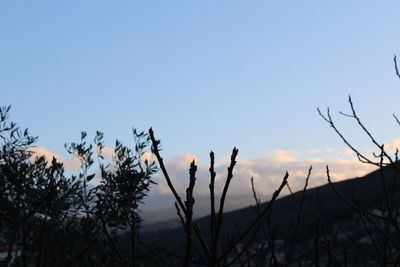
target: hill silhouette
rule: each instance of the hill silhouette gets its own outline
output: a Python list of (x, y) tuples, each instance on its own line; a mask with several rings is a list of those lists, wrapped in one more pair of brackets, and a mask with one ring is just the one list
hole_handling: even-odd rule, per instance
[[(354, 219), (357, 215), (357, 211), (340, 198), (333, 190), (331, 185), (327, 183), (325, 185), (297, 192), (293, 194), (282, 197), (275, 201), (272, 209), (270, 218), (273, 225), (276, 225), (276, 238), (281, 240), (288, 246), (294, 246), (293, 234), (296, 228), (302, 229), (302, 236), (312, 236), (315, 231), (317, 221), (321, 220), (323, 226), (326, 232), (332, 234), (342, 225)], [(386, 167), (382, 169), (374, 171), (364, 176), (333, 183), (338, 193), (343, 197), (357, 204), (360, 208), (374, 212), (384, 207), (382, 176), (385, 181), (387, 189), (392, 187), (395, 173), (393, 168)], [(225, 213), (222, 224), (222, 231), (221, 236), (234, 235), (239, 233), (244, 227), (252, 222), (256, 216), (256, 205)], [(147, 241), (155, 241), (167, 243), (171, 248), (179, 250), (184, 248), (185, 234), (181, 226), (174, 229), (163, 229), (155, 231), (148, 231), (142, 234), (143, 239)], [(206, 216), (196, 220), (196, 222), (207, 238), (210, 238), (209, 228), (210, 216)], [(299, 206), (298, 202), (301, 198), (304, 192), (304, 205), (299, 219)], [(398, 194), (396, 196), (394, 203), (399, 203)], [(355, 224), (346, 227), (357, 228), (356, 222)], [(260, 205), (263, 207), (269, 202), (265, 202)], [(396, 188), (396, 192), (400, 191)]]

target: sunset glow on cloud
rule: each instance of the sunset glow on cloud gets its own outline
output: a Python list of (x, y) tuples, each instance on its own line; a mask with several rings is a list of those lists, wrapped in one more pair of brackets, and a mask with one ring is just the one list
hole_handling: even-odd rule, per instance
[[(250, 180), (253, 176), (257, 192), (262, 196), (269, 196), (279, 186), (286, 171), (289, 173), (289, 183), (293, 191), (300, 190), (303, 186), (310, 166), (312, 166), (312, 171), (309, 183), (310, 187), (320, 186), (327, 183), (326, 166), (329, 165), (332, 181), (338, 181), (350, 178), (361, 177), (375, 169), (373, 166), (361, 163), (354, 157), (347, 158), (331, 157), (322, 158), (316, 156), (303, 159), (295, 158), (301, 153), (298, 151), (292, 151), (276, 150), (271, 152), (269, 157), (253, 160), (245, 160), (238, 157), (234, 172), (234, 177), (231, 183), (230, 189), (230, 193), (236, 195), (251, 194), (251, 185)], [(170, 177), (177, 190), (183, 194), (187, 186), (189, 174), (188, 170), (190, 163), (195, 156), (191, 154), (178, 154), (171, 160), (166, 160), (165, 164)], [(199, 194), (209, 194), (208, 186), (210, 174), (208, 169), (210, 165), (202, 163), (198, 167), (195, 191)], [(217, 191), (221, 192), (226, 178), (229, 156), (222, 158), (223, 162), (219, 162), (214, 166), (217, 173), (216, 184)], [(155, 179), (159, 185), (153, 187), (153, 194), (168, 194), (170, 191), (162, 175), (158, 174)], [(346, 155), (345, 150), (342, 155)]]
[[(255, 186), (259, 195), (265, 197), (271, 195), (280, 184), (286, 171), (289, 173), (289, 184), (293, 191), (302, 190), (310, 165), (312, 170), (309, 182), (309, 187), (319, 186), (327, 183), (326, 166), (329, 165), (332, 181), (339, 181), (351, 178), (361, 177), (374, 170), (374, 166), (367, 164), (360, 163), (349, 148), (340, 152), (333, 149), (328, 148), (323, 150), (309, 150), (304, 152), (293, 150), (274, 150), (268, 153), (266, 157), (258, 159), (249, 160), (237, 157), (234, 172), (234, 176), (229, 190), (232, 195), (247, 195), (252, 193), (250, 180), (253, 176)], [(170, 158), (164, 160), (169, 175), (177, 191), (181, 193), (185, 192), (188, 182), (190, 164), (194, 159), (197, 168), (195, 192), (200, 195), (209, 194), (209, 163), (201, 162), (200, 164), (197, 155), (187, 153), (179, 153)], [(63, 163), (67, 171), (77, 171), (80, 166), (79, 158), (67, 159), (63, 158), (57, 153), (52, 152), (43, 147), (30, 147), (30, 151), (34, 152), (33, 157), (44, 155), (47, 161), (51, 161), (53, 156), (59, 161)], [(215, 186), (217, 193), (222, 191), (227, 174), (227, 168), (230, 162), (230, 155), (220, 157), (215, 164), (216, 177)], [(153, 179), (159, 184), (153, 186), (150, 195), (171, 193), (160, 171)], [(395, 139), (390, 143), (385, 144), (386, 151), (393, 155), (400, 144), (400, 139)], [(112, 148), (105, 147), (102, 153), (107, 157), (115, 156)], [(142, 161), (146, 159), (150, 162), (156, 159), (150, 152), (145, 152)], [(97, 175), (94, 181), (99, 184), (101, 178)], [(284, 190), (283, 195), (289, 192)], [(372, 151), (367, 155), (372, 156)]]
[(54, 156), (58, 162), (62, 162), (66, 171), (75, 171), (79, 169), (81, 165), (81, 164), (80, 160), (76, 157), (74, 157), (71, 159), (62, 158), (59, 153), (54, 153), (43, 147), (39, 146), (32, 146), (34, 147), (29, 147), (28, 151), (34, 152), (33, 153), (30, 159), (34, 160), (37, 156), (38, 157), (44, 156), (49, 166)]

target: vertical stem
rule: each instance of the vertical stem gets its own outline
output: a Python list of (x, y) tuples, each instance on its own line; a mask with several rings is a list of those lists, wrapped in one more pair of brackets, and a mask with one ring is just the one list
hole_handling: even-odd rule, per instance
[[(155, 139), (153, 131), (151, 127), (149, 130), (149, 134), (152, 144), (152, 150), (156, 157), (159, 163), (160, 168), (162, 171), (168, 185), (168, 186), (173, 194), (177, 203), (183, 212), (184, 213), (186, 213), (186, 208), (182, 200), (178, 194), (172, 183), (165, 166), (163, 162), (163, 158), (160, 156), (159, 151), (158, 144), (159, 146), (160, 141)], [(193, 225), (193, 229), (197, 236), (200, 242), (200, 243), (208, 257), (210, 257), (210, 253), (205, 239), (202, 235), (199, 229), (196, 225)]]
[(194, 200), (193, 195), (193, 191), (195, 184), (195, 179), (196, 181), (195, 175), (197, 168), (195, 164), (194, 160), (193, 160), (190, 166), (190, 170), (189, 171), (190, 175), (190, 179), (188, 188), (186, 190), (186, 198), (185, 205), (186, 209), (185, 214), (185, 228), (187, 237), (186, 250), (184, 265), (186, 267), (190, 266), (190, 264), (192, 260), (192, 250), (193, 242), (192, 227), (193, 229), (192, 221)]
[(210, 182), (209, 186), (210, 192), (210, 201), (211, 207), (210, 224), (211, 238), (212, 246), (211, 250), (212, 250), (210, 262), (210, 266), (215, 266), (216, 255), (215, 238), (215, 191), (214, 187), (216, 174), (214, 168), (214, 154), (212, 150), (210, 153), (210, 169), (209, 167), (210, 175)]
[(22, 258), (23, 266), (26, 267), (28, 266), (27, 261), (26, 253), (27, 241), (27, 236), (28, 234), (26, 230), (24, 230), (23, 233), (22, 251)]
[(318, 267), (320, 266), (320, 261), (319, 263), (320, 257), (320, 251), (319, 242), (321, 231), (320, 227), (321, 223), (321, 217), (318, 216), (317, 219), (316, 232), (316, 236), (314, 241), (315, 249), (315, 266)]
[(231, 156), (231, 160), (230, 165), (228, 168), (228, 172), (222, 195), (220, 199), (220, 205), (217, 219), (216, 224), (215, 237), (213, 241), (213, 247), (214, 249), (212, 253), (213, 257), (217, 258), (217, 252), (216, 250), (218, 242), (219, 236), (220, 231), (223, 218), (223, 212), (226, 196), (230, 183), (230, 182), (233, 177), (233, 170), (236, 163), (236, 158), (238, 154), (238, 149), (234, 146)]
[(131, 217), (132, 219), (131, 226), (130, 224), (131, 230), (131, 242), (132, 260), (132, 267), (136, 267), (137, 265), (136, 256), (136, 241), (137, 231), (136, 218), (136, 214), (133, 213)]

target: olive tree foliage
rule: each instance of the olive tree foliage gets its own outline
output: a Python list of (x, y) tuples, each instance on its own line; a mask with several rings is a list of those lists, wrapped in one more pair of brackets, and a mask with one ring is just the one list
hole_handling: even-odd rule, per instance
[[(104, 147), (102, 133), (98, 132), (94, 140), (95, 146), (88, 142), (86, 133), (82, 132), (80, 141), (66, 145), (67, 151), (79, 159), (82, 166), (77, 174), (67, 174), (62, 163), (53, 157), (50, 161), (43, 156), (37, 156), (32, 149), (38, 139), (29, 134), (27, 129), (22, 129), (9, 119), (10, 107), (0, 107), (0, 245), (8, 248), (8, 255), (0, 264), (4, 266), (136, 266), (137, 238), (140, 218), (139, 203), (143, 202), (152, 182), (151, 177), (157, 170), (155, 163), (144, 160), (145, 149), (149, 141), (147, 135), (134, 130), (135, 150), (131, 149), (117, 141), (111, 160), (104, 160), (102, 153)], [(126, 245), (121, 243), (118, 229), (123, 229), (131, 232), (131, 251), (123, 250)], [(98, 169), (95, 163), (96, 154), (99, 161)], [(98, 152), (93, 151), (96, 145)]]
[[(156, 163), (146, 158), (146, 153), (145, 149), (148, 145), (150, 140), (147, 134), (143, 132), (138, 132), (133, 128), (133, 135), (136, 147), (132, 150), (117, 140), (115, 144), (114, 154), (112, 163), (104, 163), (103, 148), (104, 150), (103, 137), (103, 133), (97, 132), (95, 139), (100, 164), (101, 182), (98, 188), (97, 199), (97, 213), (110, 242), (113, 242), (110, 238), (106, 228), (123, 229), (121, 230), (130, 229), (131, 241), (132, 265), (136, 265), (138, 237), (138, 231), (140, 222), (139, 211), (139, 205), (150, 190), (150, 185), (156, 183), (150, 179), (157, 171)], [(117, 261), (123, 264), (125, 260), (118, 256)], [(114, 251), (119, 256), (120, 254), (114, 247)]]
[(103, 134), (98, 131), (95, 140), (98, 150), (98, 155), (100, 162), (101, 181), (99, 187), (97, 206), (110, 226), (122, 228), (130, 227), (139, 222), (139, 205), (143, 200), (149, 191), (151, 184), (156, 184), (151, 179), (152, 175), (157, 171), (157, 167), (154, 161), (149, 161), (145, 156), (146, 152), (145, 149), (148, 145), (149, 139), (144, 132), (138, 132), (133, 128), (133, 134), (135, 142), (135, 146), (134, 151), (117, 140), (115, 146), (114, 154), (112, 163), (104, 163), (103, 148), (104, 150), (103, 138)]
[(16, 250), (23, 256), (19, 259), (25, 266), (28, 260), (35, 259), (37, 264), (43, 263), (45, 247), (57, 225), (61, 225), (65, 222), (69, 210), (74, 204), (72, 194), (76, 187), (76, 181), (67, 179), (64, 174), (63, 166), (54, 157), (50, 163), (43, 157), (34, 157), (33, 152), (29, 150), (37, 139), (29, 134), (28, 130), (22, 130), (13, 122), (8, 122), (9, 107), (2, 107), (0, 111), (0, 128), (1, 147), (0, 162), (0, 217), (0, 224), (2, 237), (7, 243), (9, 250), (6, 261), (8, 265), (13, 262), (18, 253), (11, 253)]

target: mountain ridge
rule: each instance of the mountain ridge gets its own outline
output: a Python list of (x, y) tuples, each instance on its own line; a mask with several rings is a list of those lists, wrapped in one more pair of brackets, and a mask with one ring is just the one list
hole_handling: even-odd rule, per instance
[[(342, 220), (354, 217), (355, 211), (333, 191), (331, 185), (328, 183), (324, 185), (306, 190), (304, 198), (304, 208), (302, 212), (300, 226), (304, 228), (305, 232), (311, 232), (315, 230), (315, 226), (319, 216), (328, 232), (332, 232), (336, 224)], [(384, 168), (382, 172), (379, 170), (374, 171), (362, 177), (353, 178), (333, 183), (336, 189), (344, 198), (349, 199), (355, 198), (360, 204), (360, 208), (367, 210), (376, 209), (380, 209), (384, 204), (383, 198), (381, 194), (382, 190), (382, 184), (381, 175), (385, 176), (387, 186), (392, 186), (394, 173), (392, 168)], [(271, 213), (272, 222), (278, 226), (276, 236), (285, 240), (290, 240), (290, 236), (293, 231), (293, 223), (296, 222), (298, 214), (298, 205), (295, 199), (300, 199), (304, 191), (299, 191), (292, 194), (284, 196), (276, 200), (272, 208)], [(244, 229), (245, 225), (249, 225), (256, 215), (253, 206), (224, 213), (221, 236), (237, 232), (237, 229)], [(147, 231), (142, 234), (145, 240), (152, 241), (159, 240), (166, 241), (170, 244), (176, 244), (177, 247), (182, 246), (185, 238), (182, 226), (174, 229), (164, 229), (153, 231)], [(204, 216), (195, 221), (209, 239), (209, 226), (210, 216)], [(265, 202), (260, 206), (264, 207), (269, 202)]]

